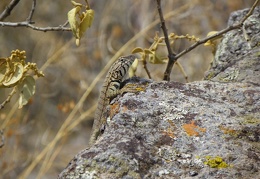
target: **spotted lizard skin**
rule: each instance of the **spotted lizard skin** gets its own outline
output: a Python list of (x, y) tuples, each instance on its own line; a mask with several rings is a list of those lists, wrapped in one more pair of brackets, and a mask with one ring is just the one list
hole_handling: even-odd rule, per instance
[(120, 88), (122, 81), (127, 73), (129, 68), (132, 64), (134, 61), (136, 57), (134, 55), (130, 55), (128, 56), (123, 56), (118, 59), (111, 67), (107, 74), (101, 90), (98, 102), (98, 105), (95, 113), (94, 122), (92, 129), (92, 133), (91, 135), (89, 144), (93, 146), (94, 143), (100, 135), (104, 132), (107, 121), (106, 122), (106, 117), (104, 116), (104, 112), (107, 106), (113, 98), (115, 98), (120, 92)]

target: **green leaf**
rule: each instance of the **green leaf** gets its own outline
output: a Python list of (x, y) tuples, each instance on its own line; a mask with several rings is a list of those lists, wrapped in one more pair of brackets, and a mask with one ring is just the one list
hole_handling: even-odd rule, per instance
[(19, 104), (18, 108), (20, 109), (21, 108), (28, 103), (29, 99), (34, 95), (35, 91), (35, 79), (31, 76), (26, 76), (22, 82), (18, 84), (18, 89), (20, 93), (19, 100)]

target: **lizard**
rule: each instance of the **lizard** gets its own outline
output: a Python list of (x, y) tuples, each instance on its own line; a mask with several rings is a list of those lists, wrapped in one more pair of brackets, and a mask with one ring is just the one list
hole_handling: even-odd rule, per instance
[(104, 113), (111, 100), (117, 96), (120, 92), (120, 88), (122, 81), (127, 73), (129, 68), (132, 64), (134, 61), (136, 57), (133, 55), (128, 55), (130, 56), (125, 56), (119, 57), (117, 61), (113, 63), (108, 72), (103, 83), (103, 84), (98, 101), (98, 105), (96, 110), (95, 112), (94, 121), (90, 138), (89, 143), (90, 146), (94, 144), (94, 143), (100, 135), (104, 132), (106, 125), (107, 122)]

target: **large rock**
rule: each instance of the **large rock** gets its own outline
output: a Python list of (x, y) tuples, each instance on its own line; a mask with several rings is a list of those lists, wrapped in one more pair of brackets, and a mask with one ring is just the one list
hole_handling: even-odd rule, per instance
[[(137, 94), (128, 93), (116, 100), (110, 108), (114, 115), (104, 133), (92, 147), (78, 153), (58, 177), (61, 178), (160, 178), (259, 178), (260, 160), (260, 50), (259, 45), (260, 17), (260, 8), (257, 8), (252, 16), (244, 23), (243, 30), (234, 30), (225, 34), (216, 54), (212, 67), (206, 74), (204, 81), (183, 84), (175, 82), (152, 82), (144, 91)], [(245, 15), (248, 10), (233, 12), (229, 21), (229, 25), (237, 22)]]

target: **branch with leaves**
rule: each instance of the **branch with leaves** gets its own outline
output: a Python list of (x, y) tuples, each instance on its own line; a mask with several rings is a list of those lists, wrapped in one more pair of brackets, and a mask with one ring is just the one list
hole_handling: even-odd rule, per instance
[[(16, 94), (18, 92), (20, 96), (19, 99), (19, 108), (28, 103), (29, 100), (35, 92), (35, 79), (27, 72), (33, 71), (35, 76), (42, 77), (45, 75), (40, 71), (39, 71), (35, 63), (25, 62), (26, 57), (25, 55), (25, 51), (16, 50), (11, 52), (11, 56), (6, 58), (0, 58), (0, 88), (13, 88), (5, 100), (0, 105), (0, 109), (4, 108), (5, 104), (9, 102), (15, 93)], [(68, 21), (63, 25), (56, 27), (47, 27), (43, 28), (32, 25), (34, 23), (32, 20), (36, 5), (36, 0), (33, 0), (32, 7), (28, 17), (25, 22), (0, 22), (0, 26), (18, 27), (22, 26), (29, 27), (35, 30), (42, 31), (72, 31), (76, 39), (76, 44), (78, 45), (81, 38), (84, 34), (87, 29), (91, 26), (93, 19), (94, 15), (94, 11), (89, 7), (87, 0), (85, 0), (87, 6), (83, 6), (82, 4), (71, 1), (74, 7), (73, 9), (68, 12)], [(13, 9), (19, 2), (19, 0), (13, 0), (9, 4), (4, 11), (0, 16), (1, 20), (5, 19), (10, 14)], [(71, 28), (65, 28), (69, 22)], [(81, 12), (84, 7), (85, 7), (85, 11)]]
[[(134, 48), (132, 51), (132, 53), (138, 53), (141, 55), (141, 59), (140, 60), (143, 64), (143, 66), (149, 78), (151, 79), (151, 76), (149, 71), (146, 65), (147, 64), (147, 60), (146, 60), (148, 57), (148, 62), (152, 64), (162, 64), (167, 63), (168, 57), (158, 53), (159, 50), (158, 50), (160, 46), (167, 46), (165, 37), (159, 37), (158, 32), (156, 32), (154, 39), (154, 41), (151, 46), (147, 49), (148, 48), (144, 48), (144, 49), (140, 47)], [(173, 33), (171, 33), (168, 37), (169, 46), (174, 44), (175, 40), (180, 39), (188, 39), (189, 41), (193, 41), (197, 42), (199, 39), (194, 36), (190, 36), (189, 34), (184, 35), (180, 35), (180, 36)], [(183, 68), (180, 63), (176, 62), (177, 65), (180, 69), (187, 82), (188, 82), (187, 76)]]
[(161, 27), (163, 31), (165, 39), (165, 43), (167, 47), (168, 53), (168, 58), (169, 58), (166, 70), (165, 71), (163, 79), (169, 81), (170, 81), (170, 75), (174, 64), (178, 59), (179, 58), (192, 50), (198, 46), (206, 43), (207, 45), (211, 43), (210, 42), (222, 37), (223, 35), (224, 34), (232, 30), (241, 28), (246, 19), (252, 14), (255, 8), (259, 2), (260, 0), (256, 0), (252, 6), (249, 11), (245, 16), (239, 23), (235, 24), (232, 25), (220, 31), (206, 37), (200, 40), (199, 40), (188, 48), (181, 52), (177, 54), (174, 54), (172, 51), (167, 33), (167, 29), (165, 25), (165, 21), (163, 17), (163, 13), (162, 13), (160, 0), (156, 0), (157, 2), (157, 7), (161, 22)]
[(16, 51), (13, 50), (10, 57), (4, 58), (0, 58), (0, 88), (13, 88), (13, 89), (5, 101), (1, 104), (0, 105), (0, 110), (4, 107), (6, 103), (10, 102), (10, 100), (15, 93), (19, 92), (20, 97), (19, 98), (19, 108), (22, 108), (23, 105), (27, 104), (29, 100), (35, 92), (35, 80), (32, 75), (30, 75), (31, 70), (37, 77), (44, 77), (44, 74), (40, 71), (38, 69), (35, 63), (26, 62), (26, 58), (25, 51), (15, 50)]
[(161, 23), (161, 27), (163, 31), (168, 52), (168, 56), (169, 60), (167, 64), (166, 71), (165, 71), (163, 80), (170, 81), (170, 76), (171, 70), (175, 62), (177, 61), (176, 54), (174, 54), (171, 48), (170, 43), (168, 37), (167, 29), (165, 23), (165, 22), (162, 11), (161, 6), (161, 0), (157, 0), (157, 7), (159, 14)]

